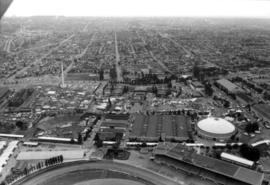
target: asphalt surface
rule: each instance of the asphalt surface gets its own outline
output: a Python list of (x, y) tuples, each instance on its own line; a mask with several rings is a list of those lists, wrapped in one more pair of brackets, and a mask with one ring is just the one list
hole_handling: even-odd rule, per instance
[(118, 49), (118, 46), (117, 35), (115, 31), (115, 54), (116, 60), (115, 60), (117, 75), (117, 81), (123, 81), (121, 66), (119, 65), (120, 59), (120, 57)]
[[(149, 183), (144, 184), (167, 185), (177, 185), (177, 183), (169, 179), (147, 170), (129, 165), (108, 161), (99, 161), (97, 162), (75, 162), (54, 168), (55, 169), (41, 171), (33, 175), (28, 176), (24, 181), (20, 181), (14, 184), (15, 185), (55, 185), (53, 184), (62, 185), (60, 184), (67, 185), (72, 185), (77, 183), (81, 181), (81, 182), (91, 180), (90, 174), (91, 170), (101, 170), (122, 172), (124, 174), (128, 174), (128, 176), (133, 177), (133, 182), (135, 177)], [(112, 178), (105, 175), (102, 177), (97, 178)]]

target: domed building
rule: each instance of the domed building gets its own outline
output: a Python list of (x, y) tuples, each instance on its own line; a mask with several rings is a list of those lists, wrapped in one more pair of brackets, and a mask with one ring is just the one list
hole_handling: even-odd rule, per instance
[(196, 125), (197, 134), (201, 137), (207, 139), (211, 139), (219, 141), (225, 141), (231, 138), (236, 132), (237, 131), (235, 126), (233, 124), (226, 120), (221, 118), (209, 117), (198, 122)]

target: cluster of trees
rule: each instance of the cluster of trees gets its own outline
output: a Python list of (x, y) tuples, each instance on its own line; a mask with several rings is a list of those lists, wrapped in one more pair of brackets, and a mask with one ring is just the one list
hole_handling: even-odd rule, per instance
[(260, 158), (260, 152), (258, 148), (253, 147), (246, 144), (242, 144), (244, 145), (241, 145), (240, 150), (240, 152), (242, 156), (243, 157), (247, 159), (255, 162), (259, 160)]
[(100, 81), (104, 80), (104, 71), (105, 70), (101, 69), (99, 71), (99, 80), (102, 80)]
[(22, 121), (17, 121), (16, 123), (16, 127), (17, 127), (21, 130), (26, 130), (28, 128), (28, 124)]
[(263, 98), (267, 100), (270, 100), (270, 93), (267, 91), (266, 90), (263, 94)]
[(127, 83), (129, 83), (133, 85), (139, 85), (156, 84), (168, 84), (172, 81), (170, 80), (175, 80), (178, 78), (174, 75), (167, 76), (166, 75), (164, 79), (159, 79), (157, 75), (155, 74), (143, 74), (142, 72), (141, 78), (136, 78), (135, 80), (129, 81), (127, 79)]
[(115, 65), (112, 69), (111, 67), (109, 74), (110, 74), (110, 77), (112, 80), (116, 80), (117, 77), (117, 73)]
[(60, 156), (50, 158), (45, 160), (45, 165), (46, 167), (49, 166), (60, 163), (64, 162), (63, 161), (63, 156), (62, 155), (58, 155)]
[(198, 65), (197, 66), (197, 62), (193, 67), (193, 76), (198, 79), (198, 80), (203, 81), (205, 77), (203, 71), (202, 73)]
[(77, 141), (78, 139), (78, 144), (82, 144), (83, 140), (82, 135), (81, 133), (78, 133), (78, 137)]
[(13, 131), (15, 129), (15, 125), (13, 124), (9, 124), (8, 122), (4, 121), (5, 122), (0, 122), (0, 130), (1, 132), (5, 132), (9, 133)]
[(122, 93), (124, 94), (128, 92), (129, 91), (129, 87), (128, 86), (124, 86), (123, 88), (123, 92)]
[(98, 133), (94, 136), (96, 137), (94, 139), (96, 147), (99, 148), (103, 146), (103, 141), (100, 137)]
[(209, 96), (212, 96), (214, 91), (211, 84), (209, 83), (205, 83), (205, 94)]
[(8, 101), (8, 106), (11, 107), (18, 107), (23, 104), (23, 103), (27, 98), (31, 96), (34, 91), (34, 89), (30, 88), (32, 89), (23, 89), (16, 93), (14, 97)]
[(257, 122), (253, 122), (255, 123), (248, 123), (245, 128), (245, 131), (248, 133), (254, 133), (254, 132), (259, 130), (259, 126)]
[(190, 118), (191, 118), (191, 120), (199, 119), (198, 118), (198, 113), (194, 111), (184, 110), (183, 108), (183, 110), (167, 111), (161, 112), (157, 112), (151, 111), (153, 112), (146, 111), (146, 115), (157, 115), (155, 114), (162, 115), (184, 115)]
[(153, 94), (157, 95), (158, 91), (157, 87), (154, 85), (153, 85), (151, 90)]
[(230, 106), (230, 101), (227, 100), (223, 98), (216, 96), (215, 96), (212, 98), (216, 101), (220, 101), (225, 108), (229, 108)]
[[(91, 132), (93, 128), (92, 125), (90, 128), (86, 130), (85, 136), (83, 137), (83, 141), (86, 141), (88, 137), (89, 137)], [(79, 141), (79, 140), (78, 139), (78, 141)]]
[(63, 161), (63, 156), (61, 155), (56, 157), (55, 157), (45, 160), (45, 162), (42, 161), (37, 163), (36, 165), (32, 165), (29, 167), (25, 167), (24, 170), (19, 172), (20, 173), (13, 174), (9, 176), (6, 177), (6, 182), (2, 182), (0, 185), (4, 185), (9, 184), (15, 180), (22, 176), (26, 176), (30, 174), (32, 172), (36, 170), (39, 170), (43, 168), (43, 167), (47, 167), (54, 164), (62, 163)]

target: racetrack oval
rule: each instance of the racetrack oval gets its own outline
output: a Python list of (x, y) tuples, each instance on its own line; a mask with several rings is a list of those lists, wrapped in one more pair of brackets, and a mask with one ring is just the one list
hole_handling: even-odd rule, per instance
[(91, 184), (100, 185), (111, 185), (115, 184), (120, 185), (175, 185), (179, 184), (170, 179), (165, 177), (151, 171), (133, 166), (125, 164), (108, 161), (89, 162), (83, 161), (78, 162), (74, 162), (61, 164), (61, 165), (48, 168), (35, 173), (28, 176), (13, 185), (93, 185)]

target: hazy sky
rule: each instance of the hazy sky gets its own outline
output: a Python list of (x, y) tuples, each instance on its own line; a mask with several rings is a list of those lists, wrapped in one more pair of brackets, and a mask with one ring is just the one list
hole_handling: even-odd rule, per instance
[(6, 16), (14, 16), (12, 15), (21, 16), (44, 15), (84, 16), (219, 16), (228, 17), (232, 16), (243, 17), (270, 17), (270, 0), (14, 0), (8, 11), (6, 12)]

